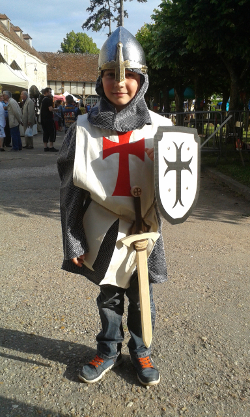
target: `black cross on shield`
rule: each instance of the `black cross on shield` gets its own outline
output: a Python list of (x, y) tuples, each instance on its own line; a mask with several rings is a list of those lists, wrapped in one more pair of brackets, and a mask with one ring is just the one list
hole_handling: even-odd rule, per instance
[(198, 199), (200, 171), (200, 139), (196, 129), (172, 126), (160, 126), (155, 136), (154, 156), (155, 172), (155, 185), (157, 202), (161, 213), (171, 224), (177, 224), (185, 221), (193, 209)]

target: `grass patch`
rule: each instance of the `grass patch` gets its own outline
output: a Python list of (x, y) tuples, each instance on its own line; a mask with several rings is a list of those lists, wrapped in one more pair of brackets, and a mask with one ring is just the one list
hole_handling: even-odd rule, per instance
[(227, 157), (223, 156), (218, 160), (218, 155), (212, 154), (201, 154), (201, 164), (208, 167), (213, 168), (222, 173), (228, 176), (242, 184), (250, 187), (250, 153), (246, 154), (245, 152), (242, 153), (245, 164), (245, 166), (242, 164), (240, 156), (237, 151), (231, 154), (231, 153), (227, 155)]

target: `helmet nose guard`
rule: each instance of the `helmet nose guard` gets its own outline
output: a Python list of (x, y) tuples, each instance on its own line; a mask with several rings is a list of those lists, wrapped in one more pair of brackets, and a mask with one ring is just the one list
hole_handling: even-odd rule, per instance
[(140, 69), (145, 75), (147, 72), (147, 68), (146, 64), (145, 55), (142, 47), (133, 35), (123, 27), (118, 27), (112, 34), (105, 42), (101, 49), (98, 62), (98, 70), (100, 75), (103, 70), (111, 69), (115, 69), (115, 81), (121, 82), (125, 80), (125, 69)]

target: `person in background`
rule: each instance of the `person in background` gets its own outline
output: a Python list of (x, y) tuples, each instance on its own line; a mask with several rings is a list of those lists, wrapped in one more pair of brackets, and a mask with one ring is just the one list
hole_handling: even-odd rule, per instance
[(33, 136), (26, 136), (25, 134), (28, 127), (32, 128), (33, 129), (33, 125), (35, 124), (35, 108), (33, 100), (31, 100), (28, 96), (28, 92), (26, 91), (22, 91), (21, 94), (21, 99), (23, 104), (22, 106), (23, 122), (25, 141), (25, 146), (22, 147), (28, 149), (33, 149)]
[(5, 116), (5, 112), (2, 102), (3, 104), (3, 97), (4, 96), (0, 95), (0, 151), (5, 151), (4, 147), (3, 146), (4, 139), (5, 137), (5, 133), (4, 129), (6, 122)]
[(0, 93), (0, 105), (2, 105), (2, 107), (5, 107), (5, 104), (3, 98), (3, 94)]
[(54, 114), (54, 119), (56, 130), (57, 131), (62, 131), (62, 122), (63, 118), (62, 111), (62, 104), (61, 106), (62, 101), (60, 100), (56, 100), (55, 103), (55, 109), (57, 109), (57, 110)]
[(12, 96), (11, 92), (7, 91), (3, 91), (3, 95), (4, 101), (8, 102), (7, 106), (9, 122), (10, 132), (12, 140), (12, 146), (11, 151), (15, 151), (22, 150), (22, 145), (20, 133), (19, 129), (19, 125), (22, 124), (22, 113), (20, 108), (18, 104), (12, 97)]
[(67, 131), (76, 120), (77, 119), (78, 109), (79, 111), (78, 107), (75, 106), (74, 100), (72, 95), (67, 95), (66, 98), (66, 104), (64, 108), (63, 109), (64, 122), (65, 128), (65, 134)]
[[(2, 104), (4, 109), (5, 115), (5, 120), (6, 122), (5, 127), (5, 131), (4, 146), (7, 147), (12, 147), (11, 143), (11, 139), (9, 123), (8, 114), (7, 105), (8, 103), (4, 101), (3, 96), (2, 94), (0, 97), (0, 101)], [(2, 95), (2, 100), (1, 98)]]
[(4, 144), (2, 144), (6, 147), (12, 147), (11, 144), (11, 139), (9, 123), (8, 114), (7, 105), (8, 103), (4, 101), (3, 96), (4, 95), (0, 95), (0, 103), (2, 103), (4, 109), (5, 115), (5, 123), (6, 121), (5, 128), (5, 133)]
[(60, 115), (59, 122), (58, 120), (59, 127), (59, 131), (63, 131), (64, 121), (63, 110), (63, 106), (64, 108), (62, 100), (58, 100), (58, 107)]
[[(53, 145), (56, 139), (56, 133), (55, 124), (53, 118), (53, 113), (58, 111), (55, 109), (53, 107), (52, 91), (51, 88), (47, 87), (43, 90), (44, 97), (42, 101), (40, 110), (41, 114), (41, 122), (43, 131), (43, 135), (44, 151), (47, 152), (47, 151), (54, 152), (58, 152), (58, 149), (55, 149)], [(49, 146), (48, 148), (48, 144), (49, 142)]]
[(77, 116), (77, 117), (82, 114), (80, 108), (79, 102), (76, 102), (74, 103), (77, 110), (76, 114)]

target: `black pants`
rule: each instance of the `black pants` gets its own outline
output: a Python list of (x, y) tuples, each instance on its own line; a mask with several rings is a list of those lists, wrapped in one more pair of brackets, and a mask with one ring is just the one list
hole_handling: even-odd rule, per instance
[(10, 146), (11, 142), (11, 137), (9, 125), (9, 121), (7, 117), (6, 120), (6, 125), (4, 129), (5, 131), (4, 146)]
[(56, 131), (55, 127), (54, 120), (44, 120), (42, 121), (43, 135), (43, 142), (46, 143), (51, 142), (55, 142), (56, 138)]

